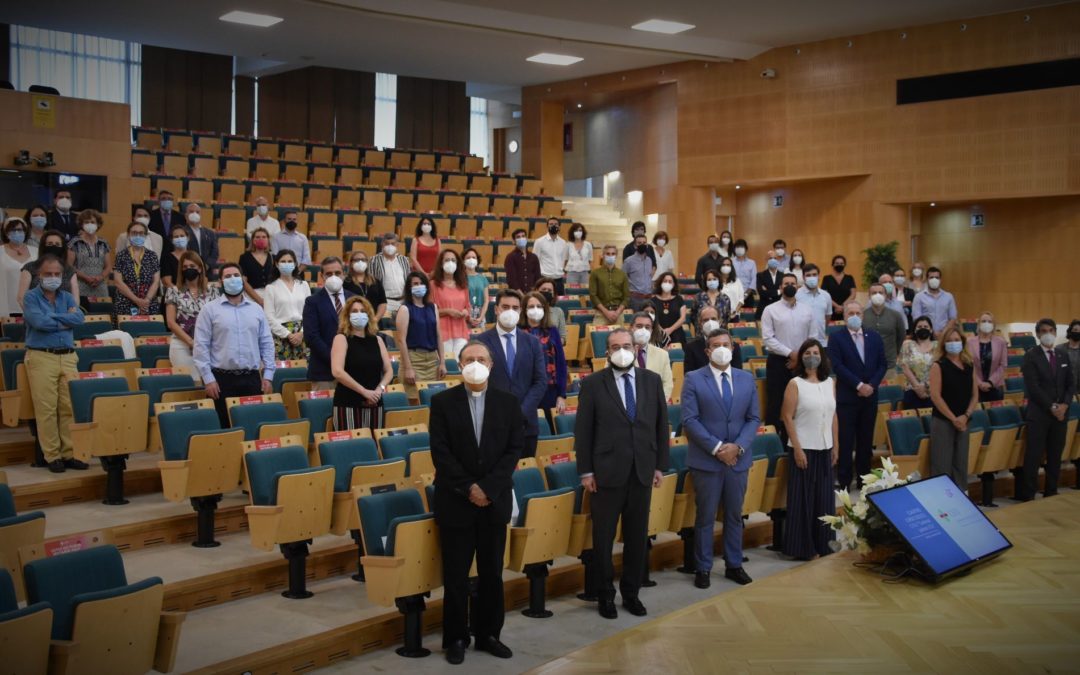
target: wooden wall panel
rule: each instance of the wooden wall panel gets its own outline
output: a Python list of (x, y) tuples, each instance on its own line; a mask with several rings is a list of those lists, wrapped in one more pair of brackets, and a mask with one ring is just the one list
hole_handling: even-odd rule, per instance
[(259, 136), (314, 140), (326, 142), (372, 143), (374, 131), (374, 74), (321, 67), (310, 67), (259, 78)]
[(235, 79), (236, 103), (236, 124), (235, 133), (243, 135), (254, 135), (255, 108), (255, 78), (238, 75)]
[(465, 91), (465, 83), (421, 78), (398, 76), (397, 83), (396, 147), (427, 149), (444, 149), (467, 153), (469, 149), (470, 115), (470, 103)]
[(144, 46), (142, 52), (143, 65), (142, 76), (142, 123), (147, 126), (225, 132), (230, 132), (232, 99), (232, 57), (149, 46)]
[(365, 72), (338, 70), (335, 85), (336, 141), (346, 143), (372, 144), (374, 136), (374, 74)]

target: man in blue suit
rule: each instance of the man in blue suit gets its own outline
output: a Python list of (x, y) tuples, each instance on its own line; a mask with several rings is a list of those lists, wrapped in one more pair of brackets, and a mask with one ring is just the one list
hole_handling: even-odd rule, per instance
[(503, 289), (495, 298), (497, 326), (478, 335), (476, 339), (486, 344), (493, 355), (493, 365), (490, 375), (490, 387), (512, 393), (519, 400), (524, 420), (524, 437), (523, 457), (535, 457), (538, 434), (537, 410), (547, 388), (545, 360), (539, 340), (518, 327), (522, 304), (522, 295), (514, 289)]
[(708, 589), (713, 561), (713, 535), (718, 507), (722, 502), (724, 510), (723, 542), (726, 565), (725, 576), (741, 585), (749, 584), (752, 580), (742, 567), (742, 542), (743, 534), (742, 509), (752, 457), (749, 449), (760, 425), (760, 412), (756, 385), (751, 373), (731, 367), (732, 338), (726, 329), (718, 329), (708, 334), (706, 350), (711, 365), (686, 374), (681, 397), (682, 426), (690, 442), (687, 459), (696, 495), (695, 550), (696, 567), (695, 586)]
[(862, 329), (862, 307), (857, 301), (850, 301), (844, 304), (844, 314), (847, 330), (839, 331), (830, 336), (827, 351), (837, 379), (836, 392), (839, 429), (839, 454), (837, 478), (840, 489), (848, 489), (852, 480), (852, 455), (854, 450), (856, 477), (861, 488), (861, 477), (871, 471), (873, 435), (877, 416), (878, 391), (887, 369), (883, 339), (875, 332)]
[(321, 263), (321, 278), (324, 286), (305, 300), (303, 312), (303, 328), (304, 340), (310, 351), (307, 380), (314, 382), (314, 390), (332, 390), (335, 384), (330, 365), (330, 355), (332, 342), (339, 330), (339, 321), (340, 311), (346, 300), (354, 294), (343, 289), (344, 277), (344, 267), (341, 258), (331, 256), (323, 259)]

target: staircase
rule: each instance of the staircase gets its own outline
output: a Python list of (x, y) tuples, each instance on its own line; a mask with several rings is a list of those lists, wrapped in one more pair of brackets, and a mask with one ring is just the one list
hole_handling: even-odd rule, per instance
[[(605, 244), (614, 244), (620, 251), (630, 239), (630, 223), (604, 199), (595, 197), (562, 196), (558, 197), (563, 203), (565, 217), (581, 223), (586, 228), (588, 239), (593, 245), (595, 250), (600, 250)], [(569, 237), (568, 228), (564, 227), (563, 236)]]

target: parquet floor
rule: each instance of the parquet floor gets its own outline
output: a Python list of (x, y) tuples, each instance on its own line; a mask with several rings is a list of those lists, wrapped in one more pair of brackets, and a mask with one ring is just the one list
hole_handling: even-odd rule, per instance
[(887, 585), (872, 573), (853, 567), (854, 554), (838, 554), (804, 565), (643, 624), (566, 655), (535, 670), (539, 673), (800, 673), (815, 672), (875, 674), (905, 672), (993, 675), (1001, 673), (1080, 672), (1080, 492), (1067, 490), (1058, 497), (1014, 506), (989, 515), (1015, 547), (971, 574), (932, 586), (917, 581)]

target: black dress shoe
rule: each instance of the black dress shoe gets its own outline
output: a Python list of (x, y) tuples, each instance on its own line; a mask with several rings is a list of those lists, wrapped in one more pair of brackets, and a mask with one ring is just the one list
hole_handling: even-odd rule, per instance
[(600, 598), (598, 601), (598, 611), (600, 616), (606, 619), (617, 619), (618, 613), (613, 598)]
[(445, 657), (447, 662), (453, 665), (458, 665), (463, 663), (467, 643), (463, 640), (458, 640), (451, 643), (445, 650)]
[(63, 462), (65, 468), (75, 470), (86, 470), (90, 467), (88, 464), (82, 461), (72, 458), (64, 459)]
[(52, 473), (61, 473), (65, 472), (65, 465), (63, 460), (56, 460), (48, 463), (48, 470)]
[(710, 573), (703, 571), (696, 571), (695, 576), (694, 585), (698, 588), (703, 589), (707, 589), (710, 587), (711, 583)]
[(513, 654), (510, 648), (494, 637), (480, 638), (478, 637), (474, 648), (480, 651), (485, 651), (496, 657), (506, 659), (512, 658)]
[(639, 598), (634, 597), (632, 598), (623, 598), (622, 603), (624, 608), (633, 615), (639, 617), (647, 615), (647, 610)]
[(746, 585), (752, 583), (752, 579), (741, 566), (737, 568), (729, 568), (725, 570), (725, 577), (740, 585)]

